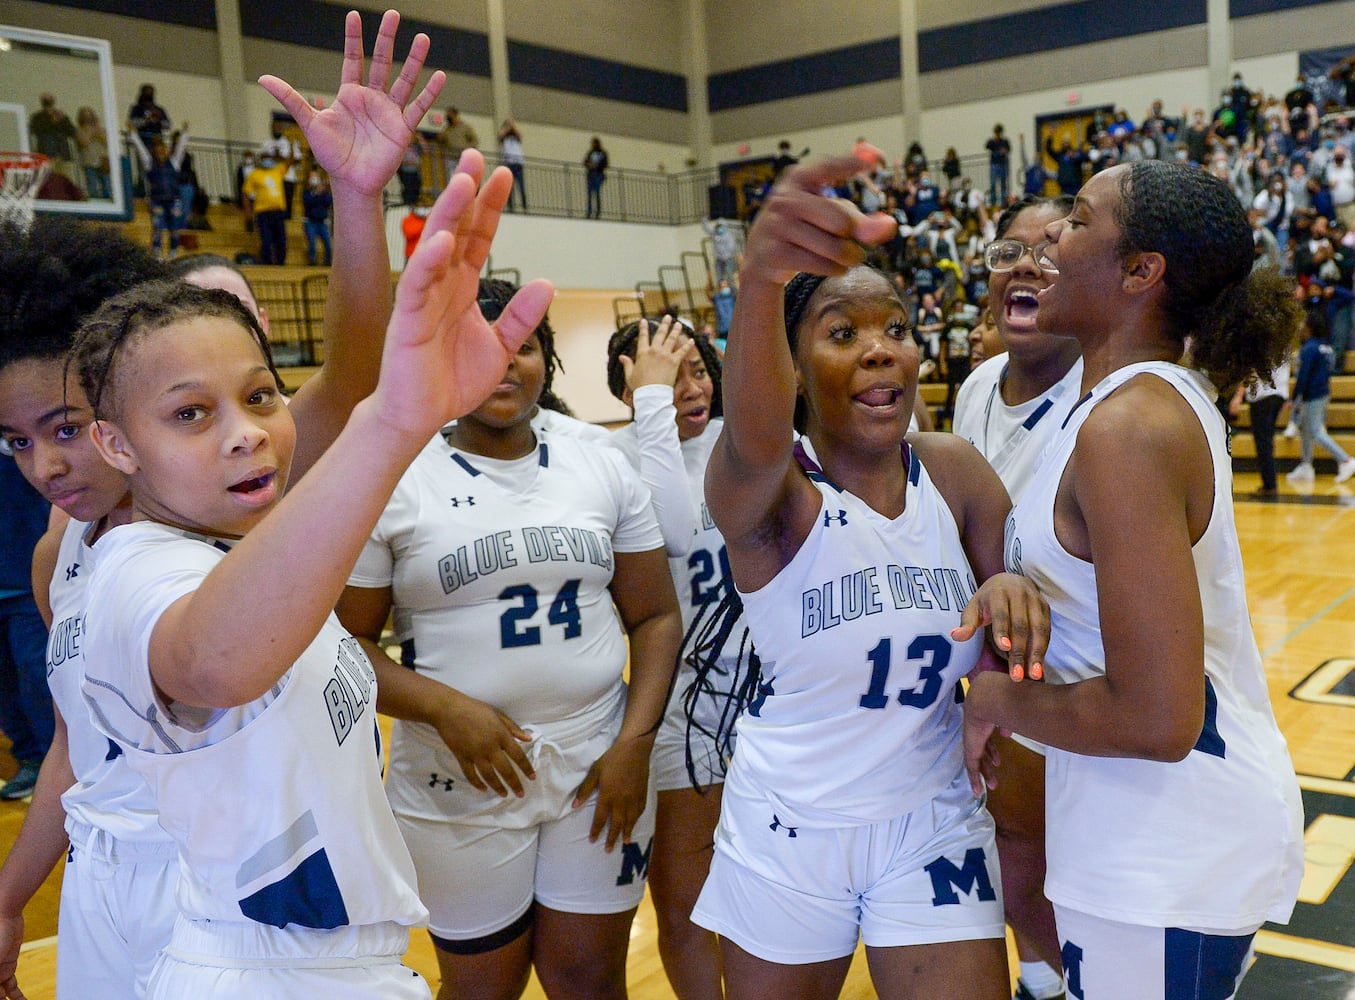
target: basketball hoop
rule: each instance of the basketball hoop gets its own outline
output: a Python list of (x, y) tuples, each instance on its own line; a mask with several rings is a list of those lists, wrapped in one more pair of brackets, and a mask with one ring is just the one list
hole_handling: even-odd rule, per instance
[(50, 159), (43, 154), (15, 152), (0, 152), (0, 220), (11, 221), (26, 228), (32, 224), (34, 213), (33, 203), (50, 171)]

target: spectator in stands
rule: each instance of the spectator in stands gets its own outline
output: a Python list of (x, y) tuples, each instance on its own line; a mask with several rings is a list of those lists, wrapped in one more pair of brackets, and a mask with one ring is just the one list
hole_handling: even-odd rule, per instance
[[(192, 212), (199, 186), (199, 181), (196, 173), (192, 153), (185, 147), (184, 153), (179, 167), (178, 185), (181, 217), (183, 221), (183, 228), (188, 228), (188, 219)], [(179, 137), (176, 132), (172, 145), (176, 145)]]
[(77, 132), (74, 124), (63, 110), (57, 107), (55, 98), (50, 92), (40, 95), (40, 109), (29, 117), (28, 126), (34, 152), (47, 156), (51, 162), (51, 169), (73, 180)]
[(715, 283), (727, 281), (732, 283), (738, 268), (739, 254), (739, 242), (735, 227), (724, 219), (702, 220), (702, 228), (711, 240), (715, 266)]
[(1205, 114), (1203, 109), (1196, 108), (1192, 114), (1187, 110), (1183, 112), (1183, 120), (1188, 113), (1190, 117), (1190, 124), (1185, 128), (1184, 140), (1188, 161), (1194, 164), (1201, 165), (1205, 163), (1209, 146), (1209, 141), (1213, 133), (1211, 126), (1205, 120)]
[(517, 195), (523, 212), (527, 211), (524, 174), (525, 160), (521, 136), (513, 118), (509, 117), (503, 123), (498, 132), (501, 162), (508, 167), (514, 178), (514, 183), (507, 206), (509, 212), (513, 211), (513, 194)]
[(1022, 133), (1019, 137), (1019, 147), (1023, 180), (1023, 195), (1028, 196), (1044, 196), (1046, 187), (1049, 180), (1049, 175), (1044, 165), (1042, 157), (1037, 150), (1036, 158), (1033, 163), (1028, 162), (1024, 141), (1024, 137)]
[(1355, 164), (1345, 146), (1338, 142), (1332, 152), (1331, 160), (1324, 171), (1324, 180), (1330, 190), (1332, 202), (1337, 217), (1347, 226), (1355, 224)]
[(711, 298), (712, 305), (716, 320), (715, 331), (721, 350), (723, 350), (732, 319), (736, 301), (736, 294), (729, 280), (721, 280)]
[(905, 174), (910, 177), (919, 178), (927, 170), (928, 162), (925, 152), (920, 142), (914, 141), (909, 146), (905, 159)]
[(1299, 354), (1299, 369), (1294, 388), (1294, 404), (1298, 411), (1302, 460), (1286, 477), (1291, 484), (1311, 484), (1315, 478), (1313, 462), (1315, 445), (1321, 445), (1337, 462), (1336, 483), (1341, 483), (1355, 475), (1355, 460), (1331, 439), (1326, 427), (1326, 415), (1331, 393), (1330, 378), (1333, 369), (1334, 353), (1329, 341), (1327, 320), (1321, 311), (1305, 310), (1305, 320), (1302, 333), (1303, 341)]
[(591, 140), (590, 147), (583, 160), (586, 171), (587, 197), (586, 208), (586, 218), (600, 218), (601, 210), (600, 192), (609, 166), (609, 156), (603, 148), (599, 137), (595, 136)]
[(260, 238), (260, 263), (267, 265), (285, 265), (287, 252), (285, 178), (291, 161), (280, 161), (270, 153), (262, 153), (259, 158), (257, 166), (245, 180), (243, 190), (249, 216), (254, 219)]
[(942, 172), (947, 180), (947, 187), (953, 189), (958, 186), (962, 171), (962, 165), (955, 147), (948, 147), (942, 162)]
[(401, 204), (411, 207), (419, 203), (422, 192), (423, 155), (426, 143), (416, 131), (404, 152), (398, 171), (398, 176), (401, 189)]
[(944, 313), (933, 291), (920, 292), (920, 298), (915, 317), (912, 335), (920, 350), (923, 364), (931, 363), (927, 369), (928, 375), (923, 376), (920, 368), (920, 377), (928, 378), (937, 374), (941, 350), (941, 339), (946, 327)]
[(469, 148), (478, 148), (479, 142), (478, 137), (473, 128), (460, 117), (459, 110), (453, 107), (446, 110), (446, 124), (435, 140), (442, 148), (445, 177), (445, 181), (450, 181), (462, 153)]
[(791, 143), (787, 140), (781, 140), (778, 144), (778, 152), (773, 161), (773, 170), (774, 176), (779, 176), (781, 172), (799, 162), (799, 158), (791, 154)]
[(1283, 267), (1284, 257), (1276, 237), (1265, 225), (1265, 212), (1254, 207), (1249, 211), (1248, 216), (1251, 225), (1256, 257), (1258, 266), (1268, 266), (1278, 270)]
[(884, 168), (888, 166), (887, 160), (883, 152), (877, 147), (868, 142), (864, 137), (858, 137), (853, 148), (853, 154), (858, 161), (863, 164), (865, 169), (872, 170), (879, 168)]
[(401, 223), (401, 230), (405, 241), (404, 256), (407, 262), (416, 249), (425, 225), (426, 219), (429, 213), (429, 207), (425, 204), (413, 206)]
[(992, 135), (985, 144), (989, 154), (990, 176), (990, 183), (988, 195), (990, 205), (1001, 207), (1008, 202), (1011, 143), (1005, 138), (1003, 126), (999, 123), (994, 126)]
[(1071, 140), (1065, 139), (1056, 151), (1052, 136), (1046, 139), (1045, 148), (1048, 155), (1055, 160), (1057, 167), (1056, 177), (1061, 193), (1074, 196), (1081, 188), (1083, 181), (1083, 165), (1087, 162), (1087, 158), (1080, 148), (1075, 148)]
[(285, 202), (285, 217), (291, 219), (298, 176), (296, 170), (302, 158), (302, 151), (300, 143), (288, 138), (285, 134), (282, 122), (275, 119), (272, 129), (271, 138), (262, 145), (258, 153), (261, 158), (271, 155), (277, 163), (286, 163), (286, 169), (283, 176), (283, 190)]
[(246, 232), (253, 232), (253, 218), (248, 212), (248, 206), (243, 191), (245, 181), (257, 166), (254, 151), (246, 150), (241, 155), (240, 161), (236, 168), (235, 179), (236, 205), (245, 215)]
[(307, 260), (309, 265), (314, 266), (319, 262), (317, 255), (317, 241), (324, 247), (323, 266), (329, 266), (332, 261), (332, 247), (330, 233), (330, 217), (333, 206), (333, 195), (323, 173), (318, 169), (313, 169), (308, 177), (307, 186), (302, 195), (303, 205), (303, 224), (307, 247)]
[(76, 142), (87, 194), (91, 198), (106, 199), (111, 197), (110, 159), (107, 133), (96, 112), (88, 106), (79, 108), (77, 115)]
[(158, 136), (153, 138), (149, 149), (144, 145), (139, 132), (131, 129), (129, 136), (140, 162), (152, 224), (152, 246), (158, 256), (163, 254), (162, 239), (168, 234), (168, 254), (171, 259), (177, 255), (179, 244), (178, 234), (184, 221), (179, 185), (179, 172), (185, 155), (188, 138), (188, 124), (184, 123), (172, 150), (168, 150), (163, 139)]
[(148, 149), (152, 139), (163, 136), (170, 130), (171, 122), (168, 113), (155, 102), (155, 88), (148, 83), (141, 86), (137, 101), (130, 108), (128, 118), (130, 127), (136, 131)]
[(1293, 209), (1293, 205), (1286, 180), (1282, 173), (1275, 173), (1270, 178), (1265, 187), (1255, 195), (1251, 207), (1260, 211), (1262, 215), (1263, 224), (1274, 236), (1278, 245), (1287, 244), (1290, 217)]

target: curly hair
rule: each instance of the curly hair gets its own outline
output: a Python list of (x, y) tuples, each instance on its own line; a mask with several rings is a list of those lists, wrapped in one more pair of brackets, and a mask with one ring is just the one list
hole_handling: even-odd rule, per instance
[(142, 284), (109, 300), (81, 326), (67, 361), (76, 371), (97, 419), (113, 417), (118, 409), (116, 362), (130, 341), (173, 324), (203, 317), (219, 317), (235, 321), (253, 337), (279, 390), (283, 390), (283, 382), (274, 364), (267, 338), (256, 319), (234, 294), (220, 289), (204, 289), (176, 280), (165, 280)]
[(1141, 161), (1133, 164), (1120, 181), (1120, 203), (1115, 212), (1121, 234), (1117, 250), (1122, 257), (1143, 252), (1160, 254), (1166, 262), (1164, 311), (1169, 333), (1184, 345), (1189, 338), (1191, 363), (1222, 388), (1271, 372), (1285, 357), (1299, 324), (1299, 307), (1293, 297), (1293, 281), (1272, 269), (1253, 270), (1254, 244), (1246, 214), (1229, 185), (1205, 171), (1163, 161)]
[(39, 216), (28, 229), (9, 221), (0, 223), (0, 370), (16, 362), (31, 359), (61, 359), (70, 349), (81, 321), (112, 296), (150, 280), (163, 279), (169, 275), (164, 264), (113, 229), (63, 217)]
[[(655, 319), (644, 318), (627, 324), (611, 335), (607, 348), (607, 384), (612, 395), (619, 400), (624, 400), (626, 385), (625, 371), (621, 363), (621, 357), (635, 358), (641, 324), (645, 324), (647, 334), (652, 337), (659, 327)], [(718, 352), (707, 336), (688, 330), (714, 387), (710, 411), (712, 417), (722, 417), (722, 363)]]
[[(538, 400), (538, 406), (572, 417), (573, 412), (566, 402), (552, 391), (553, 378), (556, 370), (564, 371), (564, 365), (557, 352), (555, 344), (555, 333), (550, 324), (548, 316), (544, 316), (534, 332), (541, 346), (544, 362), (544, 379), (542, 392)], [(505, 280), (490, 278), (481, 278), (479, 285), (479, 301), (481, 310), (490, 321), (497, 319), (519, 288), (516, 284)]]

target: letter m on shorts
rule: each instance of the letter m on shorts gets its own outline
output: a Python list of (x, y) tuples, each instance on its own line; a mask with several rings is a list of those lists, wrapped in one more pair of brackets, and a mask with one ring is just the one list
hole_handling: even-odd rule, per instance
[(986, 865), (986, 857), (983, 848), (975, 847), (967, 850), (962, 867), (958, 867), (950, 860), (943, 856), (923, 867), (931, 878), (934, 892), (933, 906), (956, 904), (960, 902), (957, 890), (967, 896), (976, 892), (978, 901), (995, 901), (996, 895)]
[(652, 838), (642, 851), (640, 845), (635, 842), (626, 842), (622, 844), (621, 870), (616, 881), (616, 886), (625, 886), (633, 884), (637, 876), (643, 880), (647, 875), (652, 849)]

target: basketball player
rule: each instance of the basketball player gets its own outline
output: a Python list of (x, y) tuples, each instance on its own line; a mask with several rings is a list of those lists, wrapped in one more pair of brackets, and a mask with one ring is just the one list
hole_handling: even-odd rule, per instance
[(1068, 218), (1048, 224), (1046, 256), (1059, 274), (1040, 295), (1039, 327), (1079, 342), (1084, 364), (1082, 396), (1049, 446), (1007, 529), (1007, 565), (1034, 580), (1050, 602), (1054, 628), (1047, 661), (1062, 684), (1029, 685), (981, 675), (973, 681), (967, 708), (973, 717), (1047, 743), (1048, 863), (1046, 894), (1054, 904), (1068, 993), (1086, 1000), (1154, 1000), (1185, 995), (1231, 997), (1247, 966), (1253, 934), (1265, 920), (1287, 921), (1302, 873), (1303, 819), (1293, 768), (1273, 716), (1262, 664), (1251, 630), (1231, 500), (1231, 464), (1214, 388), (1273, 370), (1285, 353), (1298, 318), (1289, 283), (1274, 272), (1252, 272), (1252, 242), (1246, 217), (1227, 185), (1202, 171), (1152, 160), (1108, 169), (1083, 187)]
[(357, 407), (337, 441), (284, 500), (296, 430), (258, 324), (231, 293), (179, 284), (146, 285), (109, 301), (83, 329), (74, 354), (96, 417), (90, 433), (104, 458), (130, 479), (134, 520), (101, 538), (86, 611), (84, 696), (98, 727), (125, 750), (129, 766), (145, 778), (180, 855), (179, 920), (152, 974), (147, 996), (428, 997), (424, 981), (400, 964), (410, 928), (427, 918), (415, 891), (413, 868), (384, 797), (373, 674), (360, 647), (330, 614), (353, 562), (401, 473), (436, 427), (467, 411), (497, 384), (512, 355), (542, 314), (552, 291), (545, 282), (528, 285), (492, 327), (475, 308), (477, 280), (512, 178), (497, 170), (476, 196), (474, 177), (457, 176), (434, 207), (430, 229), (400, 283), (376, 392)]
[[(654, 798), (649, 762), (681, 639), (680, 617), (648, 493), (619, 453), (565, 434), (537, 434), (532, 420), (556, 360), (549, 326), (543, 324), (528, 338), (487, 400), (430, 441), (400, 482), (366, 545), (340, 602), (339, 619), (365, 643), (383, 689), (380, 709), (396, 718), (388, 791), (397, 820), (413, 858), (441, 973), (443, 998), (511, 998), (519, 996), (534, 965), (548, 996), (623, 998), (630, 924), (643, 894), (654, 834)], [(392, 610), (404, 665), (395, 665), (377, 644)], [(624, 683), (629, 638), (630, 684)]]
[[(55, 615), (48, 651), (49, 681), (62, 719), (59, 752), (51, 757), (54, 776), (37, 791), (19, 837), (0, 875), (1, 981), (12, 968), (22, 941), (22, 909), (66, 849), (63, 822), (70, 839), (59, 921), (57, 996), (143, 996), (153, 960), (173, 927), (177, 860), (174, 845), (160, 825), (146, 783), (129, 769), (118, 749), (94, 729), (79, 693), (81, 624), (96, 538), (131, 515), (125, 477), (99, 458), (85, 431), (93, 415), (77, 381), (63, 381), (64, 360), (79, 314), (139, 282), (165, 275), (143, 252), (104, 230), (40, 217), (31, 232), (10, 234), (0, 268), (22, 308), (6, 309), (4, 358), (0, 360), (0, 433), (30, 480), (74, 521), (44, 538), (35, 557), (36, 592)], [(308, 118), (294, 105), (319, 163), (332, 164), (346, 232), (368, 237), (348, 242), (337, 260), (326, 306), (327, 355), (325, 365), (292, 402), (301, 445), (293, 474), (301, 474), (335, 437), (358, 398), (375, 384), (390, 293), (380, 206), (381, 189), (396, 167), (385, 135), (413, 128), (403, 122), (409, 83), (395, 83), (387, 93), (397, 19), (393, 13), (381, 23), (368, 84), (362, 84), (363, 50), (360, 20), (350, 15), (341, 93), (329, 111)], [(438, 74), (407, 112), (416, 119), (434, 98), (442, 78)], [(404, 70), (416, 77), (426, 51), (427, 39), (414, 42)]]
[(917, 386), (918, 358), (902, 303), (884, 275), (857, 265), (867, 246), (889, 237), (895, 224), (818, 193), (860, 171), (850, 158), (784, 173), (750, 234), (725, 366), (725, 429), (710, 459), (705, 497), (728, 548), (731, 569), (761, 661), (757, 691), (738, 723), (738, 747), (726, 779), (714, 859), (692, 919), (720, 935), (728, 997), (837, 997), (859, 938), (864, 936), (875, 989), (885, 999), (948, 994), (996, 1000), (1009, 988), (993, 824), (964, 777), (959, 680), (979, 664), (983, 643), (973, 626), (989, 618), (1011, 646), (1012, 670), (1039, 672), (1041, 616), (1037, 596), (1000, 570), (999, 535), (1010, 504), (997, 476), (970, 445), (952, 435), (906, 434)]
[[(1039, 294), (1053, 279), (1034, 254), (1047, 224), (1068, 214), (1073, 199), (1027, 196), (1007, 207), (998, 220), (995, 240), (986, 248), (993, 321), (1006, 351), (978, 365), (959, 390), (952, 430), (976, 446), (998, 473), (1014, 503), (1019, 503), (1041, 454), (1078, 397), (1082, 370), (1078, 344), (1074, 339), (1050, 336), (1037, 328)], [(1019, 736), (1013, 739), (995, 736), (1000, 760), (997, 783), (988, 793), (987, 805), (997, 827), (1005, 914), (1014, 932), (1021, 967), (1015, 1000), (1053, 1000), (1064, 996), (1053, 910), (1044, 895), (1044, 760), (1039, 746)]]
[[(612, 444), (623, 452), (650, 491), (669, 554), (669, 567), (681, 609), (684, 635), (702, 610), (718, 603), (731, 586), (724, 543), (705, 506), (704, 483), (708, 459), (724, 423), (712, 416), (720, 391), (720, 360), (712, 345), (666, 315), (657, 324), (644, 319), (625, 325), (609, 341), (607, 373), (611, 393), (631, 407), (634, 421), (613, 433)], [(660, 958), (675, 995), (682, 1000), (718, 1000), (722, 995), (718, 947), (715, 935), (691, 922), (690, 915), (708, 871), (719, 814), (725, 763), (718, 737), (720, 719), (735, 672), (728, 663), (718, 689), (702, 689), (684, 655), (657, 740), (652, 764), (658, 794), (658, 811), (649, 882), (656, 915)]]

